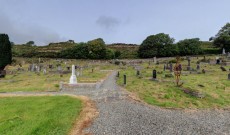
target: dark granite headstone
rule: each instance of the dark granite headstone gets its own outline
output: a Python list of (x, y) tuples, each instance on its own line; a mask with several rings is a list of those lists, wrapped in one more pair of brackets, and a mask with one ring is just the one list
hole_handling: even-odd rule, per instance
[(126, 75), (124, 75), (124, 85), (126, 85)]
[(230, 80), (230, 72), (228, 75), (228, 80)]
[(156, 70), (153, 70), (152, 76), (154, 80), (155, 79), (157, 78), (157, 74)]
[(172, 71), (173, 73), (173, 66), (171, 62), (170, 64), (170, 69), (169, 67), (171, 73)]

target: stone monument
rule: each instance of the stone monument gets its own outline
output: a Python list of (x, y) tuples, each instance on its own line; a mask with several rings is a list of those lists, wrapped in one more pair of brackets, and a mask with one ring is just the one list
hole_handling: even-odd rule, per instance
[(224, 47), (222, 53), (224, 56), (226, 53)]
[(72, 75), (71, 75), (69, 84), (77, 84), (77, 79), (75, 73), (75, 65), (72, 65)]

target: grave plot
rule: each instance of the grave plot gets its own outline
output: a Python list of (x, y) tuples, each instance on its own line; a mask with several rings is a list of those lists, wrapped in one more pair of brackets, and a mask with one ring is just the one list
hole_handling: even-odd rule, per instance
[[(138, 77), (137, 74), (137, 70), (130, 66), (128, 68), (120, 70), (118, 80), (118, 84), (122, 86), (129, 91), (137, 95), (141, 100), (150, 104), (155, 105), (166, 107), (181, 108), (213, 108), (217, 107), (224, 108), (230, 106), (230, 85), (229, 72), (230, 66), (222, 65), (222, 62), (214, 64), (205, 63), (202, 57), (193, 57), (189, 58), (183, 57), (181, 61), (182, 68), (180, 77), (179, 88), (176, 84), (174, 70), (169, 67), (175, 67), (175, 61), (170, 60), (168, 61), (164, 59), (164, 61), (158, 59), (159, 64), (144, 62), (144, 63), (137, 65), (145, 68), (138, 71)], [(205, 59), (215, 60), (215, 57), (210, 57), (210, 56)], [(126, 83), (124, 86), (124, 80), (123, 75), (126, 75)], [(167, 63), (171, 63), (171, 66)], [(228, 62), (226, 59), (222, 59), (225, 60)]]

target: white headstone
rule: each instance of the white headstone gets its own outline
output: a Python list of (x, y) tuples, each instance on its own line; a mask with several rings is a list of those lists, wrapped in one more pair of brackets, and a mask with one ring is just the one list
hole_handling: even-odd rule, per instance
[(75, 65), (72, 65), (72, 75), (71, 75), (69, 84), (77, 84), (77, 79), (75, 73)]
[(224, 56), (226, 53), (224, 47), (222, 53)]
[(154, 58), (154, 64), (158, 63), (157, 62), (157, 58), (155, 56)]

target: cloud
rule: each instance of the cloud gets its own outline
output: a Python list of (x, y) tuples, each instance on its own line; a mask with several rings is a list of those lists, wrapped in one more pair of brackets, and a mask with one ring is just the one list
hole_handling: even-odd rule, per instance
[(102, 28), (111, 30), (112, 29), (120, 24), (120, 21), (116, 18), (108, 16), (101, 16), (97, 19), (96, 24), (97, 24), (102, 27)]
[(20, 44), (25, 43), (32, 40), (33, 41), (34, 41), (36, 45), (46, 45), (50, 43), (51, 42), (57, 42), (65, 40), (63, 39), (65, 38), (61, 38), (59, 34), (56, 32), (47, 28), (40, 26), (36, 24), (31, 24), (21, 23), (17, 21), (11, 19), (2, 12), (0, 10), (0, 33), (5, 33), (9, 35), (11, 41), (17, 43), (15, 44)]

